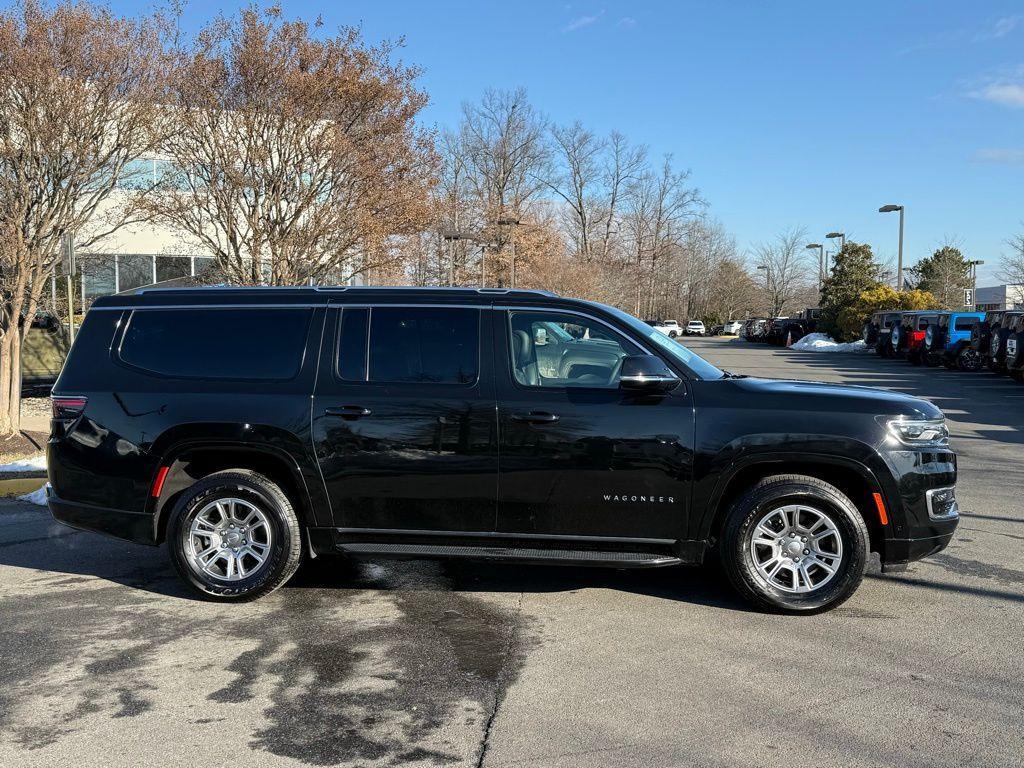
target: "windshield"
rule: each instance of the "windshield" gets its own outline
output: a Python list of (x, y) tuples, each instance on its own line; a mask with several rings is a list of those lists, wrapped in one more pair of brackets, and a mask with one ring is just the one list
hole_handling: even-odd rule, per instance
[(652, 344), (668, 354), (673, 359), (677, 361), (701, 379), (711, 380), (724, 378), (724, 372), (694, 353), (678, 342), (653, 329), (638, 319), (616, 308), (605, 305), (600, 305), (606, 310), (634, 330)]

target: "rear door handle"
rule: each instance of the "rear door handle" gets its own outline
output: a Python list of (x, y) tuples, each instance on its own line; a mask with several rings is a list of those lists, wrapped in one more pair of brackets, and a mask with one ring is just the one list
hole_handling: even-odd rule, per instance
[(325, 414), (329, 416), (339, 416), (346, 419), (355, 419), (366, 416), (370, 416), (372, 412), (369, 408), (353, 405), (344, 405), (346, 406), (328, 407), (325, 410)]
[(514, 414), (510, 417), (513, 421), (526, 423), (539, 424), (552, 423), (559, 420), (559, 416), (548, 412), (543, 412), (535, 411), (527, 414)]

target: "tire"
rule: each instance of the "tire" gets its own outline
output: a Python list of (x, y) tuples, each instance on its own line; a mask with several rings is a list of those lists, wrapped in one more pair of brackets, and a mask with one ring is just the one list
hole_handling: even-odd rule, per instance
[[(288, 581), (299, 567), (302, 553), (300, 525), (291, 502), (278, 486), (266, 477), (250, 470), (238, 469), (214, 473), (197, 481), (177, 500), (168, 522), (167, 543), (172, 563), (183, 581), (205, 598), (222, 601), (247, 601), (270, 593)], [(226, 539), (215, 538), (205, 539), (206, 532), (194, 532), (193, 524), (201, 514), (222, 516), (215, 506), (215, 501), (233, 499), (233, 504), (222, 504), (221, 509), (233, 508), (239, 520), (245, 513), (257, 520), (246, 533), (253, 541), (240, 540), (242, 547), (233, 551), (225, 547), (226, 559), (210, 566), (214, 570), (234, 571), (236, 566), (228, 564), (234, 552), (243, 551), (235, 559), (239, 569), (249, 566), (249, 574), (220, 579), (203, 570), (194, 557), (196, 545), (201, 543), (224, 544)], [(257, 536), (267, 544), (262, 563), (255, 565)]]
[(972, 372), (980, 370), (982, 361), (979, 353), (972, 349), (969, 345), (964, 345), (957, 355), (956, 362), (956, 366), (959, 370), (967, 372)]
[[(762, 610), (795, 614), (817, 613), (836, 607), (851, 596), (863, 579), (869, 555), (869, 538), (865, 523), (854, 504), (837, 488), (814, 477), (798, 475), (779, 475), (762, 479), (732, 504), (723, 526), (720, 547), (721, 560), (732, 584), (744, 598)], [(773, 548), (756, 547), (750, 542), (761, 521), (767, 523), (789, 506), (798, 506), (806, 511), (797, 514), (805, 525), (811, 525), (815, 515), (828, 519), (833, 531), (826, 546), (841, 554), (830, 563), (837, 566), (830, 577), (827, 571), (814, 563), (805, 567), (815, 575), (799, 575), (796, 580), (804, 591), (786, 590), (759, 572), (755, 557), (778, 558)], [(787, 565), (779, 567), (776, 580), (784, 567), (790, 579), (794, 571)], [(779, 541), (790, 541), (783, 529)], [(837, 537), (841, 544), (841, 550), (833, 545)], [(794, 556), (803, 559), (806, 550)], [(825, 555), (820, 562), (829, 562), (829, 556)], [(816, 578), (819, 586), (812, 585)]]

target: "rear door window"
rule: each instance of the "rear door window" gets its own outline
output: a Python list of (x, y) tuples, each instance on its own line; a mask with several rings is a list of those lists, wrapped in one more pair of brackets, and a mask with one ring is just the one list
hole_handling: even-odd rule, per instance
[(174, 378), (254, 380), (289, 380), (297, 375), (302, 364), (312, 308), (156, 309), (136, 310), (132, 312), (118, 350), (120, 361), (151, 373)]
[(472, 308), (445, 308), (373, 307), (369, 316), (368, 381), (383, 383), (473, 384), (477, 381), (479, 368), (480, 311)]
[(960, 331), (970, 331), (978, 321), (976, 318), (970, 317), (960, 317), (955, 320), (955, 330)]

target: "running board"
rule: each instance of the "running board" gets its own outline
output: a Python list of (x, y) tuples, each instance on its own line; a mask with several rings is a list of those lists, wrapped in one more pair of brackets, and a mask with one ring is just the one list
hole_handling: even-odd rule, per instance
[(341, 552), (354, 556), (396, 558), (461, 558), (479, 560), (625, 568), (648, 568), (678, 565), (684, 563), (679, 557), (658, 553), (511, 547), (477, 546), (346, 542), (336, 545)]

